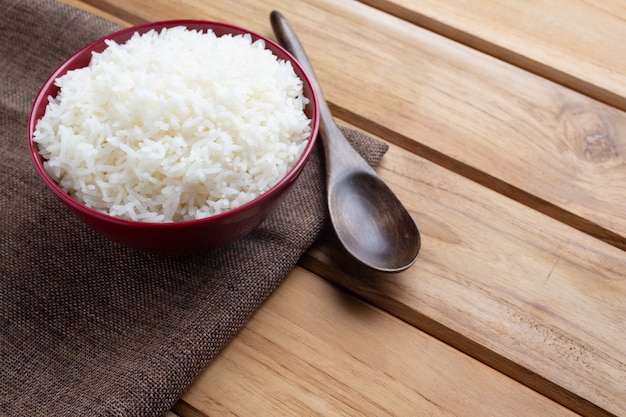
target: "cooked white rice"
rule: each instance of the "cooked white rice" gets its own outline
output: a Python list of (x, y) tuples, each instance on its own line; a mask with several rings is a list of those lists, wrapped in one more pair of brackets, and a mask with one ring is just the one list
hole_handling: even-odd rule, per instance
[(161, 222), (199, 219), (229, 210), (248, 202), (266, 191), (288, 172), (303, 151), (310, 133), (310, 121), (304, 113), (307, 100), (303, 95), (302, 83), (289, 62), (277, 59), (261, 41), (252, 42), (250, 35), (223, 36), (177, 27), (158, 32), (154, 30), (142, 35), (135, 33), (129, 41), (120, 45), (110, 41), (104, 53), (94, 54), (88, 67), (69, 72), (55, 81), (61, 89), (55, 98), (50, 98), (44, 116), (37, 125), (34, 138), (45, 161), (46, 170), (61, 187), (75, 199), (97, 210), (131, 220)]

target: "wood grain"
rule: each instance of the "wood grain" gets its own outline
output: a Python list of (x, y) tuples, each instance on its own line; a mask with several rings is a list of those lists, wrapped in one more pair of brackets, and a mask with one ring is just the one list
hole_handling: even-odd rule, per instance
[(626, 110), (626, 56), (622, 53), (626, 36), (626, 6), (622, 0), (605, 0), (593, 2), (582, 0), (521, 1), (513, 0), (468, 2), (464, 0), (361, 0), (363, 2), (450, 38), (559, 83), (622, 110)]
[(204, 3), (193, 0), (180, 0), (175, 8), (166, 0), (126, 4), (126, 0), (87, 0), (106, 11), (122, 9), (137, 23), (148, 20), (189, 17), (226, 21), (272, 37), (268, 16), (271, 9), (279, 9), (289, 19), (305, 47), (327, 98), (336, 114), (344, 119), (544, 213), (618, 247), (626, 250), (626, 114), (552, 82), (358, 2), (350, 1), (298, 1), (283, 3), (277, 0), (241, 1), (236, 9), (223, 2)]
[(373, 274), (356, 266), (327, 238), (303, 260), (303, 265), (327, 279), (355, 292), (363, 298), (554, 399), (585, 415), (626, 414), (626, 351), (626, 304), (626, 257), (622, 251), (588, 236), (481, 186), (392, 145), (379, 168), (381, 175), (410, 209), (421, 228), (423, 245), (420, 258), (415, 266), (404, 273), (392, 275)]
[(205, 370), (183, 399), (207, 415), (270, 416), (353, 416), (357, 415), (398, 416), (526, 416), (530, 415), (573, 416), (571, 412), (478, 362), (413, 328), (300, 268), (296, 268), (213, 363)]

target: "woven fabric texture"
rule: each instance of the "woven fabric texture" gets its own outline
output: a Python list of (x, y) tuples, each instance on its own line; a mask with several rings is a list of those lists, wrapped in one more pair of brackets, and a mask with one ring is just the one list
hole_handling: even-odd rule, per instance
[[(26, 138), (27, 117), (34, 97), (47, 77), (64, 59), (90, 41), (120, 28), (116, 24), (51, 0), (0, 0), (0, 151), (0, 223), (0, 416), (159, 416), (169, 409), (199, 374), (237, 332), (289, 272), (326, 226), (325, 186), (322, 153), (317, 148), (294, 187), (277, 211), (253, 233), (229, 246), (201, 254), (174, 256), (155, 255), (130, 249), (110, 241), (85, 226), (58, 201), (38, 177), (29, 159)], [(350, 140), (374, 167), (385, 153), (387, 145), (352, 130), (343, 129)]]

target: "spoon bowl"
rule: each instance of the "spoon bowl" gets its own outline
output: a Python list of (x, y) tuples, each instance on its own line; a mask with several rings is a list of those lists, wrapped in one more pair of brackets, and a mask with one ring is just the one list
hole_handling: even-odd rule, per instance
[(388, 186), (346, 140), (333, 118), (307, 56), (295, 33), (283, 15), (276, 11), (272, 11), (270, 18), (275, 35), (283, 47), (294, 56), (306, 72), (317, 95), (320, 115), (320, 136), (324, 145), (327, 173), (328, 206), (331, 222), (339, 240), (349, 254), (360, 262), (372, 269), (383, 272), (399, 272), (405, 270), (415, 263), (419, 255), (421, 244), (420, 232), (416, 224), (406, 209)]
[[(354, 257), (371, 268), (385, 272), (398, 272), (413, 264), (417, 258), (420, 244), (420, 238), (414, 223), (406, 210), (398, 210), (400, 203), (384, 182), (366, 172), (352, 171), (334, 184), (333, 191), (329, 195), (330, 212), (337, 213), (333, 218), (333, 224), (339, 239), (346, 250)], [(354, 229), (362, 233), (353, 233)]]

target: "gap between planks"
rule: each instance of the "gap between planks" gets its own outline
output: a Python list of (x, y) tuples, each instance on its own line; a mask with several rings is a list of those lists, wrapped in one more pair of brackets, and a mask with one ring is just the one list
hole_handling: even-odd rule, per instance
[(459, 29), (391, 1), (381, 0), (358, 0), (362, 3), (433, 32), (459, 43), (508, 63), (582, 94), (603, 103), (626, 112), (626, 98), (613, 92), (580, 78), (501, 46), (468, 32)]
[(384, 140), (391, 143), (446, 169), (460, 175), (558, 221), (563, 223), (619, 249), (626, 251), (626, 238), (591, 221), (562, 208), (555, 204), (541, 198), (456, 159), (392, 130), (341, 107), (329, 103), (332, 112), (335, 117)]

